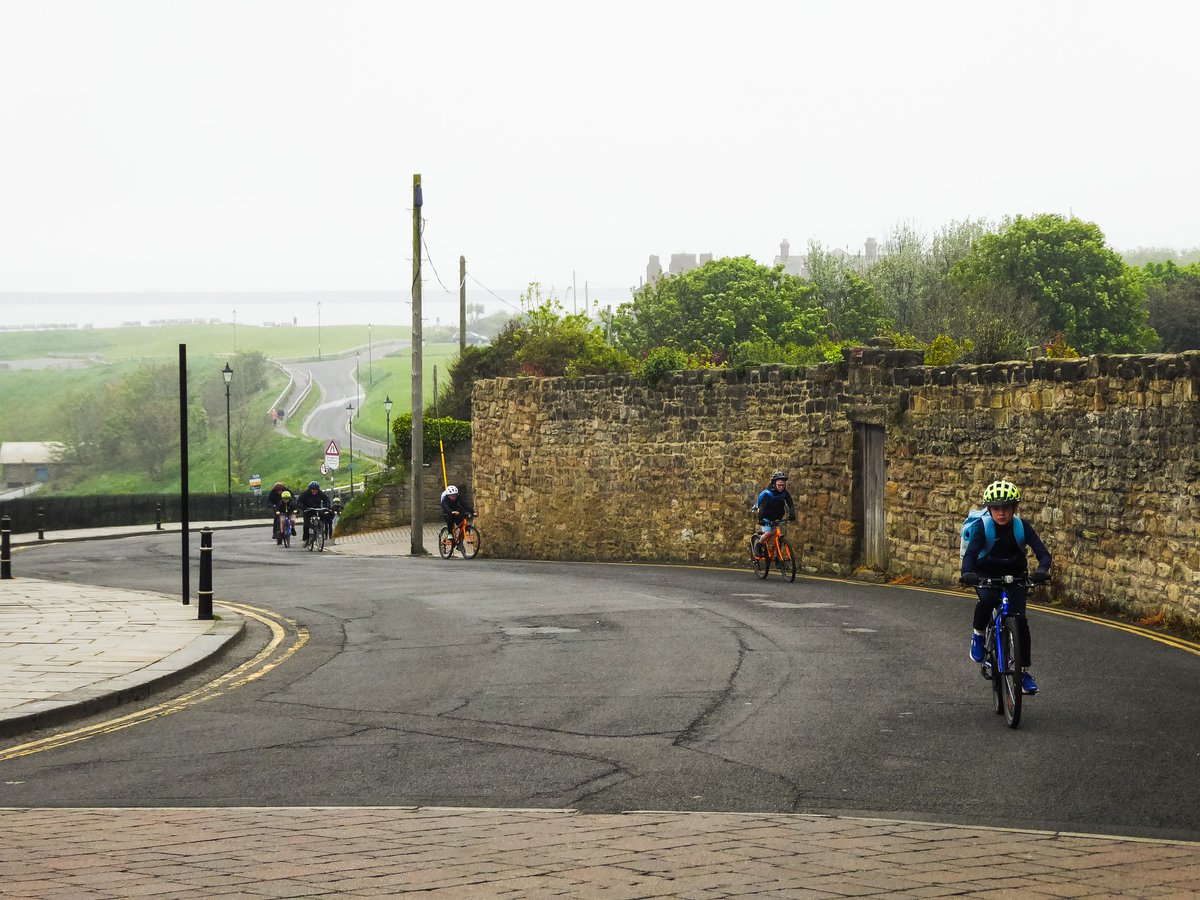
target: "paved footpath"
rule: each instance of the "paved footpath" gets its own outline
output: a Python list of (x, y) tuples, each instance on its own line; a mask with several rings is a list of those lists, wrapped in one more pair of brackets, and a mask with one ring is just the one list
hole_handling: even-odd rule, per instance
[[(0, 896), (26, 898), (389, 896), (415, 892), (427, 897), (727, 898), (732, 897), (1195, 897), (1200, 895), (1200, 844), (867, 819), (798, 815), (650, 812), (601, 815), (562, 810), (392, 808), (0, 809)], [(241, 623), (223, 612), (221, 622), (199, 622), (195, 607), (161, 595), (14, 578), (0, 583), (0, 727), (27, 728), (54, 716), (83, 714), (214, 653)], [(408, 555), (409, 529), (342, 538), (332, 550), (349, 555)], [(89, 538), (148, 532), (145, 528), (94, 531)], [(426, 550), (435, 547), (437, 527), (426, 528)]]

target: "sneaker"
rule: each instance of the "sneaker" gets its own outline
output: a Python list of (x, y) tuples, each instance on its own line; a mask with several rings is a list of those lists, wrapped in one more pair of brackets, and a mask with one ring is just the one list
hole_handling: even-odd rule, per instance
[(1027, 695), (1032, 695), (1038, 693), (1038, 687), (1034, 678), (1030, 672), (1026, 671), (1022, 673), (1022, 692)]
[(973, 662), (979, 663), (983, 661), (984, 657), (984, 635), (973, 633), (972, 636), (969, 657)]

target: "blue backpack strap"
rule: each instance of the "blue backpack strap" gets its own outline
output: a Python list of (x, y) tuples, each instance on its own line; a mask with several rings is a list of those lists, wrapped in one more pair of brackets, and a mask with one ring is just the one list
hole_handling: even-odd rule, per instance
[(1018, 546), (1023, 549), (1026, 545), (1024, 528), (1022, 520), (1018, 517), (1014, 516), (1013, 521), (1014, 537)]
[(995, 543), (995, 524), (990, 515), (984, 515), (979, 519), (984, 530), (985, 538), (985, 546), (978, 554), (977, 558), (981, 559), (987, 555), (993, 547)]

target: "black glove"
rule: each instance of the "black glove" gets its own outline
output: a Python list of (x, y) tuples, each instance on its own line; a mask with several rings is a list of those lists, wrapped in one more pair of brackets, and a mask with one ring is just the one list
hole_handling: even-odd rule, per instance
[(1032, 573), (1030, 579), (1032, 584), (1043, 584), (1049, 581), (1050, 577), (1048, 571), (1039, 569)]
[(971, 586), (976, 586), (980, 584), (980, 575), (975, 572), (968, 572), (966, 573), (962, 573), (959, 580), (960, 584)]

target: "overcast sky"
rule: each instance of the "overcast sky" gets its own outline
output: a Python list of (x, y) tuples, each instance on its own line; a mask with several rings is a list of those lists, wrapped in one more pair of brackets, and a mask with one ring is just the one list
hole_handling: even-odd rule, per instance
[(414, 172), (423, 175), (428, 253), (446, 285), (456, 287), (459, 254), (480, 284), (496, 289), (545, 284), (624, 288), (638, 283), (650, 255), (686, 251), (771, 259), (785, 236), (799, 252), (811, 240), (852, 249), (906, 220), (929, 232), (958, 219), (1049, 212), (1072, 213), (1099, 224), (1114, 248), (1200, 245), (1198, 105), (1200, 6), (1166, 2), (694, 2), (399, 2), (272, 0), (0, 0), (0, 291), (131, 291), (406, 290), (411, 276), (411, 185)]

